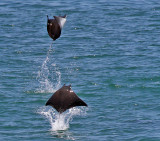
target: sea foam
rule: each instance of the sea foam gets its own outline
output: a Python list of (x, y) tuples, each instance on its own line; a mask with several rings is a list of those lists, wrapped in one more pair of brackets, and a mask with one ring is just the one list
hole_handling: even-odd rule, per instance
[(88, 108), (84, 107), (76, 107), (72, 108), (61, 114), (60, 114), (56, 111), (54, 110), (56, 109), (45, 107), (44, 106), (42, 107), (38, 110), (38, 113), (42, 115), (49, 121), (51, 128), (50, 130), (53, 131), (63, 130), (67, 130), (69, 128), (69, 124), (71, 120), (72, 122), (73, 117), (78, 116), (82, 116), (86, 115), (86, 109)]

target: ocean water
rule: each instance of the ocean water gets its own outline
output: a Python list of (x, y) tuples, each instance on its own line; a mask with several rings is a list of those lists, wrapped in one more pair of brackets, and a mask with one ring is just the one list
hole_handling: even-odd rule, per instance
[[(136, 0), (81, 0), (83, 1), (75, 0), (29, 0), (25, 1), (19, 0), (1, 0), (0, 3), (0, 101), (0, 140), (5, 141), (17, 141), (17, 140), (30, 141), (74, 140), (85, 141), (160, 141), (160, 1), (156, 0), (144, 0), (140, 1)], [(51, 107), (45, 105), (46, 102), (54, 92), (60, 88), (64, 84), (71, 85), (76, 94), (88, 104), (88, 107), (79, 107), (73, 108), (60, 115)], [(48, 35), (46, 28), (47, 18), (48, 14), (50, 18), (55, 15), (68, 15), (61, 37), (54, 42)]]

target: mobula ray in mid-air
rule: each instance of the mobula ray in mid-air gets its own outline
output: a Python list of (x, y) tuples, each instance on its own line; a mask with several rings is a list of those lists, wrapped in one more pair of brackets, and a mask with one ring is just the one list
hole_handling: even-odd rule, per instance
[(66, 21), (66, 17), (68, 17), (66, 15), (62, 16), (54, 16), (53, 15), (54, 19), (49, 19), (48, 14), (47, 16), (47, 30), (49, 35), (54, 41), (58, 38), (60, 37), (61, 33), (61, 31)]
[(47, 100), (46, 106), (49, 105), (56, 109), (59, 113), (61, 113), (67, 110), (68, 109), (69, 109), (76, 106), (87, 106), (87, 104), (77, 96), (71, 88), (71, 85), (67, 86), (64, 85), (64, 86), (55, 92), (48, 101)]

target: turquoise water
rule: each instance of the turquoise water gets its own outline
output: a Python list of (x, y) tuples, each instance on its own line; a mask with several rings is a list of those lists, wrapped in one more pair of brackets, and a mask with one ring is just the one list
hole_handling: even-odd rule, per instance
[[(9, 140), (13, 141), (22, 140), (34, 141), (55, 140), (81, 140), (122, 141), (126, 140), (131, 141), (160, 141), (160, 136), (160, 60), (160, 2), (157, 0), (145, 0), (141, 1), (135, 0), (122, 1), (114, 0), (91, 0), (80, 1), (76, 0), (61, 0), (57, 1), (45, 0), (26, 1), (16, 0), (1, 0), (0, 5), (0, 100), (0, 140)], [(67, 111), (63, 115), (59, 116), (55, 110), (50, 107), (44, 107), (46, 102), (54, 92), (60, 88), (64, 84), (68, 85), (72, 83), (72, 88), (78, 96), (88, 104), (89, 108), (74, 108)], [(48, 34), (46, 29), (47, 15), (51, 17), (54, 15), (64, 15), (66, 13), (68, 17), (61, 36), (51, 45), (52, 41)]]

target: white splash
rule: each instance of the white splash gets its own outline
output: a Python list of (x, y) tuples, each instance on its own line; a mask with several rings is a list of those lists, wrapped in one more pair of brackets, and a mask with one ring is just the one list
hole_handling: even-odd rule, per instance
[(50, 54), (52, 51), (52, 46), (53, 42), (50, 46), (50, 47), (47, 53), (46, 59), (43, 61), (40, 71), (38, 71), (38, 74), (37, 79), (40, 84), (40, 87), (35, 91), (42, 93), (52, 93), (54, 92), (60, 87), (61, 83), (61, 73), (56, 65), (57, 64), (51, 63), (53, 64), (49, 64), (50, 58)]
[(39, 109), (38, 112), (40, 114), (46, 117), (49, 122), (51, 126), (51, 131), (56, 131), (67, 130), (69, 127), (70, 120), (71, 122), (74, 116), (82, 115), (86, 115), (86, 107), (76, 107), (72, 108), (61, 114), (60, 114), (53, 109), (54, 108), (49, 108), (48, 110), (48, 107), (43, 107)]

